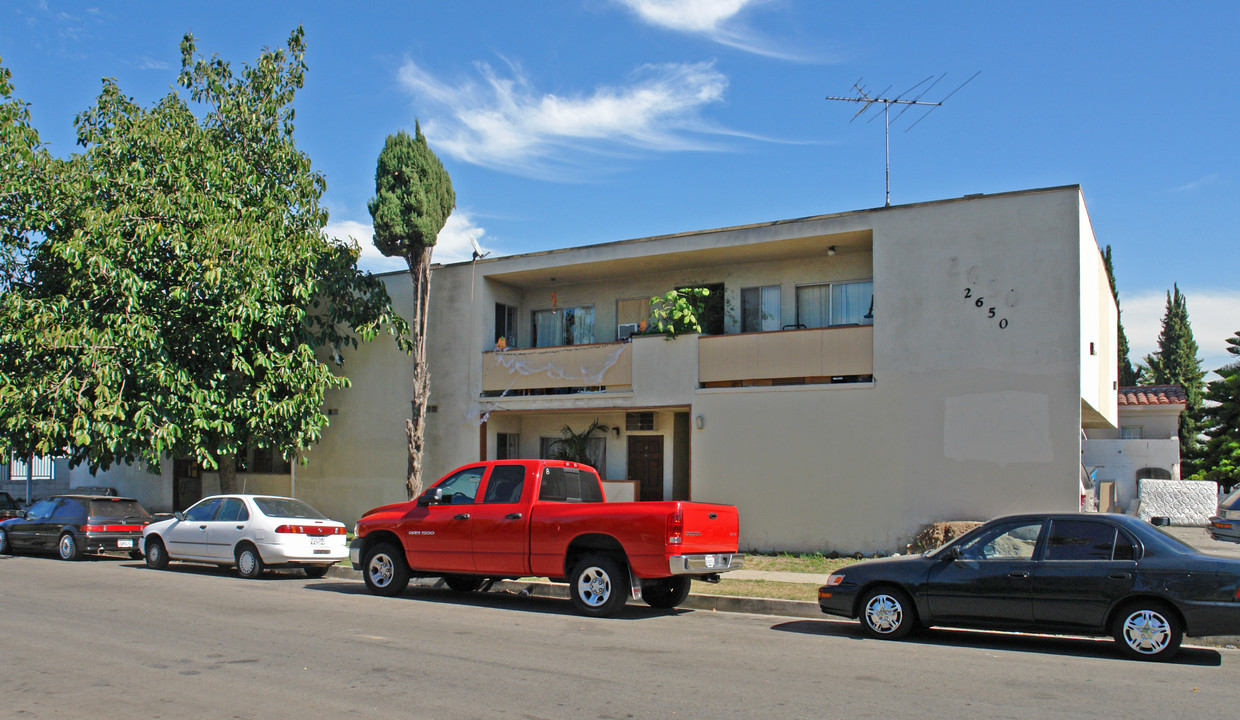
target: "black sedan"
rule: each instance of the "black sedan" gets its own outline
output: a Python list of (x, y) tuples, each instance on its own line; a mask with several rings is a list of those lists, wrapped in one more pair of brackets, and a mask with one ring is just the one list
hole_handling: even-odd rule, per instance
[(1016, 515), (992, 520), (947, 545), (924, 554), (860, 562), (833, 573), (819, 591), (819, 606), (827, 614), (860, 619), (863, 631), (875, 638), (901, 639), (918, 626), (948, 626), (1037, 632), (1113, 636), (1126, 657), (1166, 661), (1178, 651), (1183, 636), (1240, 635), (1240, 561), (1205, 555), (1151, 525), (1129, 516), (1108, 514)]
[(0, 522), (0, 553), (10, 554), (18, 550), (55, 551), (63, 560), (79, 560), (85, 553), (122, 552), (136, 558), (141, 557), (142, 530), (151, 520), (149, 513), (133, 498), (79, 495), (57, 495), (36, 502), (22, 516)]

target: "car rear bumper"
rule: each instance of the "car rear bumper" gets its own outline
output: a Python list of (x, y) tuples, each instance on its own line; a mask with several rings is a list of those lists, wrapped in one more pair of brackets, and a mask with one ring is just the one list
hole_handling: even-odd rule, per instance
[(335, 564), (350, 557), (346, 545), (325, 545), (320, 547), (283, 544), (267, 544), (259, 543), (259, 552), (265, 563), (273, 565), (280, 564)]
[(745, 555), (738, 553), (707, 553), (703, 554), (675, 555), (668, 558), (669, 572), (673, 575), (708, 575), (740, 569), (744, 564)]
[(130, 553), (142, 550), (143, 541), (141, 532), (133, 533), (86, 533), (83, 539), (83, 547), (86, 552), (93, 553)]
[(1210, 518), (1210, 523), (1207, 529), (1212, 538), (1216, 540), (1240, 543), (1240, 520), (1230, 519), (1226, 519), (1216, 516)]

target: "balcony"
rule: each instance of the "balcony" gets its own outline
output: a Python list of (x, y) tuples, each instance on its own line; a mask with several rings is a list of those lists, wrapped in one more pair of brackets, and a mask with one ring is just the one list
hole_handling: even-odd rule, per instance
[(606, 343), (598, 344), (483, 352), (482, 389), (484, 393), (504, 393), (512, 391), (558, 389), (579, 387), (602, 388), (608, 391), (630, 390), (633, 383), (632, 345), (628, 343)]
[(699, 342), (698, 357), (699, 382), (705, 387), (831, 382), (835, 379), (857, 379), (873, 376), (873, 327), (866, 325), (701, 337)]
[(690, 402), (697, 387), (727, 387), (839, 382), (867, 379), (873, 374), (873, 326), (848, 326), (829, 328), (712, 336), (685, 336), (670, 344), (660, 336), (640, 337), (624, 342), (483, 352), (482, 364), (482, 393), (489, 395), (539, 394), (577, 389), (608, 393), (637, 393), (633, 400), (647, 403)]

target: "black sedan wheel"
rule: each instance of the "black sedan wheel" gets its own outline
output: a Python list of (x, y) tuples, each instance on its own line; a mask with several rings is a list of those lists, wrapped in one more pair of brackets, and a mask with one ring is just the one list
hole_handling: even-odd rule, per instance
[(60, 536), (58, 544), (58, 552), (60, 559), (68, 561), (76, 561), (81, 559), (83, 555), (82, 548), (72, 533), (66, 532)]
[(8, 534), (6, 530), (0, 527), (0, 554), (11, 554), (12, 550), (9, 543)]
[(1183, 631), (1178, 617), (1166, 607), (1157, 603), (1136, 602), (1123, 607), (1116, 616), (1114, 636), (1123, 654), (1132, 659), (1162, 661), (1172, 658), (1178, 651), (1182, 639)]
[(916, 625), (916, 613), (911, 600), (903, 591), (889, 587), (880, 587), (868, 591), (863, 597), (861, 602), (860, 619), (863, 630), (872, 637), (880, 639), (900, 639), (908, 635)]

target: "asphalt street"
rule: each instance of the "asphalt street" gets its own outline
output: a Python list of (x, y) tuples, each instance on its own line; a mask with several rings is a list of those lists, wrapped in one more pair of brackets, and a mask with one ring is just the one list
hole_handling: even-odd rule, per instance
[(182, 565), (161, 573), (129, 560), (107, 559), (70, 563), (44, 557), (0, 556), (0, 718), (275, 718), (364, 717), (463, 718), (807, 718), (811, 717), (1054, 718), (1214, 717), (1228, 714), (1240, 676), (1240, 651), (1190, 646), (1170, 665), (1122, 661), (1110, 641), (932, 630), (910, 642), (864, 640), (854, 622), (691, 610), (666, 612), (631, 605), (615, 620), (578, 617), (567, 601), (496, 593), (467, 595), (432, 589), (411, 589), (399, 598), (371, 597), (359, 581), (306, 579), (297, 572), (244, 581), (224, 570)]

